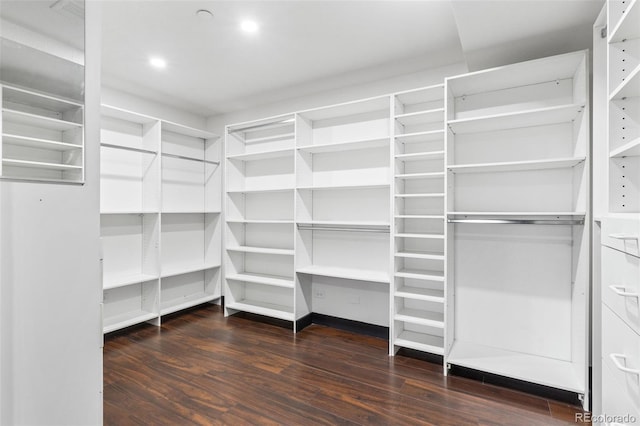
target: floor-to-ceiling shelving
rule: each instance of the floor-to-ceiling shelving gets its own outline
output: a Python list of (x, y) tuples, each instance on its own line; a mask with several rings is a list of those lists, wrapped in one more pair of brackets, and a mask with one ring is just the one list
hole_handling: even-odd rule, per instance
[(587, 57), (584, 51), (506, 66), (446, 79), (447, 111), (447, 216), (448, 220), (447, 257), (447, 294), (456, 296), (448, 301), (447, 327), (452, 333), (445, 343), (447, 363), (570, 391), (588, 398), (588, 366), (589, 212), (589, 134)]
[(392, 279), (390, 347), (391, 354), (401, 347), (442, 355), (444, 354), (445, 271), (445, 205), (444, 86), (441, 84), (396, 94), (393, 98), (394, 145), (394, 186), (392, 247), (394, 271)]
[(109, 332), (142, 322), (151, 321), (158, 326), (162, 315), (218, 299), (221, 294), (220, 280), (221, 246), (219, 144), (216, 137), (211, 133), (118, 108), (104, 105), (102, 109), (101, 138), (101, 234), (103, 250), (104, 331)]

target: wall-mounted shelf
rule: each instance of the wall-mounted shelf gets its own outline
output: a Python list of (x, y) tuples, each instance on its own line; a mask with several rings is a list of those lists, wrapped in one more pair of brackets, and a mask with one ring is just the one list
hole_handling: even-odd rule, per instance
[(389, 283), (389, 275), (384, 272), (369, 270), (365, 270), (354, 268), (347, 268), (316, 265), (310, 265), (296, 268), (296, 272), (300, 274), (316, 275), (320, 276), (363, 281), (385, 283)]
[(569, 168), (577, 166), (585, 161), (585, 157), (580, 157), (576, 158), (567, 158), (557, 159), (539, 160), (521, 161), (498, 163), (472, 164), (453, 165), (446, 168), (453, 173), (481, 173), (504, 172), (510, 172), (528, 170), (539, 170), (565, 168)]

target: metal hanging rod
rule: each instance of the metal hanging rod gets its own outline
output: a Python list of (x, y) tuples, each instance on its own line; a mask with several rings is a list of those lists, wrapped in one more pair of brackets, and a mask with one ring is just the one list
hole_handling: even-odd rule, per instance
[(196, 162), (200, 162), (210, 164), (218, 165), (221, 163), (214, 161), (201, 159), (173, 154), (167, 153), (162, 153), (162, 156), (192, 161)]
[(230, 128), (228, 133), (233, 133), (246, 131), (253, 130), (261, 128), (276, 127), (285, 124), (294, 123), (294, 118), (290, 118), (261, 124), (247, 126), (236, 128)]
[(311, 224), (300, 223), (297, 225), (299, 230), (310, 230), (333, 231), (360, 232), (387, 233), (391, 232), (388, 225), (343, 225), (337, 224), (333, 225)]
[(584, 219), (448, 219), (447, 222), (450, 223), (484, 224), (521, 224), (544, 225), (584, 225)]
[(113, 144), (107, 143), (101, 143), (101, 146), (105, 147), (112, 148), (120, 149), (130, 151), (142, 153), (154, 154), (156, 156), (157, 152), (152, 150), (140, 148), (131, 147)]

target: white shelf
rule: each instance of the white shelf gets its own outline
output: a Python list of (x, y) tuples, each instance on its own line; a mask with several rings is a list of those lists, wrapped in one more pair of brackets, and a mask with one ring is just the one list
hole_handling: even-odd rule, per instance
[(564, 105), (499, 114), (468, 118), (448, 121), (449, 128), (456, 134), (460, 134), (482, 132), (548, 125), (560, 123), (570, 122), (577, 118), (584, 108), (581, 104)]
[(442, 215), (395, 215), (397, 216), (393, 216), (397, 219), (439, 219), (444, 220), (446, 216)]
[(394, 320), (399, 321), (403, 321), (409, 323), (423, 325), (443, 329), (444, 327), (444, 315), (443, 313), (407, 308), (402, 308), (394, 315)]
[(424, 193), (420, 194), (395, 194), (395, 197), (402, 198), (444, 198), (445, 193)]
[(444, 354), (444, 339), (443, 337), (414, 332), (405, 330), (394, 340), (394, 345), (420, 351), (442, 355)]
[(427, 152), (404, 154), (399, 154), (395, 155), (395, 160), (408, 161), (433, 160), (440, 159), (444, 159), (444, 151), (433, 151), (431, 152)]
[(345, 117), (381, 111), (388, 111), (390, 108), (390, 100), (388, 96), (372, 98), (323, 107), (302, 111), (298, 114), (308, 120), (315, 121), (324, 120), (334, 118)]
[(101, 211), (100, 214), (103, 215), (136, 215), (155, 214), (159, 214), (159, 211), (133, 210), (114, 211), (116, 210), (112, 211)]
[(221, 211), (217, 210), (185, 210), (181, 211), (173, 210), (165, 210), (160, 212), (164, 215), (171, 215), (192, 214), (221, 214)]
[[(276, 141), (290, 140), (295, 138), (295, 132), (286, 132), (288, 133), (283, 133), (271, 136), (269, 136), (254, 138), (245, 139), (244, 141), (245, 145), (249, 144), (262, 143), (266, 143)], [(294, 148), (288, 148), (293, 149)]]
[(640, 63), (634, 70), (630, 72), (628, 76), (614, 89), (610, 96), (610, 100), (613, 100), (640, 96)]
[(104, 319), (103, 330), (104, 334), (114, 331), (145, 322), (158, 317), (159, 315), (155, 313), (151, 313), (141, 310), (135, 311)]
[(296, 151), (292, 148), (287, 148), (289, 149), (284, 149), (265, 151), (251, 153), (231, 155), (226, 156), (227, 160), (250, 161), (264, 160), (268, 159), (281, 158), (292, 157)]
[(233, 219), (229, 219), (225, 222), (229, 223), (244, 224), (265, 224), (269, 225), (274, 224), (274, 225), (281, 224), (292, 224), (295, 222), (292, 220), (251, 220)]
[(281, 249), (260, 247), (238, 246), (236, 247), (227, 247), (227, 251), (241, 252), (248, 253), (266, 254), (279, 255), (283, 255), (294, 256), (294, 250), (290, 249)]
[(62, 171), (78, 170), (82, 170), (82, 166), (78, 165), (70, 165), (54, 163), (43, 162), (26, 160), (21, 160), (5, 158), (2, 161), (3, 165), (8, 166), (43, 169)]
[(390, 184), (385, 184), (351, 185), (324, 185), (302, 186), (297, 187), (300, 190), (349, 190), (368, 189), (389, 188)]
[(440, 281), (444, 281), (444, 273), (441, 271), (431, 271), (421, 270), (406, 269), (395, 272), (396, 277), (404, 278), (408, 278), (421, 280)]
[(407, 299), (428, 301), (438, 303), (444, 303), (445, 299), (444, 292), (443, 290), (438, 290), (428, 289), (406, 286), (402, 286), (396, 290), (394, 295), (397, 297), (402, 297)]
[(242, 272), (243, 273), (227, 274), (226, 277), (227, 280), (231, 280), (272, 286), (279, 287), (290, 288), (294, 288), (294, 282), (293, 278), (282, 277), (278, 276), (271, 275)]
[(141, 274), (133, 274), (135, 275), (130, 275), (118, 277), (104, 277), (103, 289), (106, 290), (140, 283), (154, 280), (159, 278), (159, 275)]
[(409, 252), (407, 251), (400, 251), (395, 253), (395, 257), (406, 258), (420, 259), (431, 260), (444, 260), (444, 253), (438, 252), (414, 251)]
[(293, 187), (290, 187), (286, 188), (267, 188), (259, 189), (259, 188), (239, 190), (227, 190), (227, 194), (232, 194), (236, 193), (237, 194), (260, 193), (264, 193), (287, 192), (292, 191), (295, 189)]
[(576, 157), (572, 158), (564, 158), (544, 160), (519, 161), (495, 163), (472, 164), (460, 165), (452, 165), (447, 167), (449, 171), (460, 174), (465, 173), (480, 173), (503, 172), (534, 170), (556, 169), (561, 168), (571, 168), (585, 161), (585, 157)]
[(379, 227), (390, 226), (390, 222), (376, 221), (315, 221), (298, 221), (297, 223), (301, 225), (311, 225), (334, 226), (343, 226), (347, 227), (351, 226), (358, 227), (365, 227), (370, 226)]
[(640, 137), (637, 138), (626, 144), (610, 152), (610, 158), (619, 158), (629, 156), (640, 156)]
[(543, 217), (547, 218), (552, 217), (561, 217), (584, 218), (587, 213), (578, 211), (574, 212), (543, 212), (507, 212), (503, 211), (489, 212), (459, 212), (455, 211), (446, 213), (449, 216), (469, 216), (473, 217), (482, 216), (496, 217), (494, 216), (505, 217), (505, 216), (522, 218), (527, 217)]
[(202, 293), (198, 293), (177, 299), (165, 301), (162, 301), (161, 308), (161, 315), (165, 315), (189, 308), (195, 306), (215, 300), (220, 297), (215, 295)]
[(348, 268), (333, 267), (327, 266), (310, 265), (308, 266), (296, 268), (297, 273), (330, 277), (347, 279), (365, 281), (384, 283), (389, 283), (389, 277), (386, 272)]
[(435, 109), (397, 115), (394, 119), (404, 126), (409, 126), (422, 124), (426, 123), (441, 122), (444, 120), (444, 108), (439, 108)]
[(261, 301), (244, 299), (240, 301), (232, 303), (226, 303), (225, 307), (228, 309), (232, 309), (251, 313), (284, 320), (289, 321), (294, 321), (294, 315), (292, 307), (267, 303)]
[(444, 178), (445, 174), (444, 172), (432, 172), (430, 173), (419, 173), (399, 174), (395, 175), (395, 178), (408, 180), (409, 179), (435, 179)]
[(585, 384), (582, 379), (583, 373), (571, 362), (501, 349), (468, 342), (456, 341), (450, 351), (448, 359), (448, 363), (508, 377), (579, 393), (585, 393)]
[(84, 149), (81, 145), (80, 145), (44, 139), (28, 137), (17, 135), (2, 133), (2, 139), (5, 144), (10, 144), (28, 147), (45, 149), (57, 151), (63, 151)]
[(2, 83), (3, 95), (4, 101), (23, 104), (60, 113), (71, 110), (79, 110), (83, 108), (82, 104), (75, 100), (38, 91), (33, 89), (10, 84)]
[(396, 232), (395, 237), (400, 238), (412, 238), (433, 239), (439, 239), (444, 240), (444, 235), (442, 234), (433, 234), (411, 233), (397, 233)]
[(113, 118), (134, 123), (141, 124), (147, 124), (157, 122), (160, 120), (143, 114), (136, 113), (131, 111), (116, 107), (104, 104), (101, 104), (101, 116)]
[(202, 139), (212, 139), (217, 138), (220, 136), (208, 131), (187, 126), (181, 124), (163, 120), (162, 119), (161, 124), (162, 131), (168, 131), (170, 132)]
[(390, 142), (390, 137), (387, 136), (382, 138), (368, 139), (356, 140), (337, 143), (332, 143), (320, 144), (305, 146), (299, 146), (297, 149), (303, 152), (307, 152), (313, 154), (323, 153), (342, 152), (356, 150), (378, 148), (388, 146)]
[(190, 265), (172, 266), (168, 268), (164, 268), (161, 272), (161, 277), (164, 278), (180, 275), (187, 274), (193, 272), (204, 271), (210, 269), (218, 268), (221, 266), (220, 263), (212, 263), (210, 264), (200, 264)]
[(434, 141), (440, 140), (444, 138), (444, 130), (432, 130), (434, 131), (415, 132), (400, 134), (396, 134), (395, 137), (396, 141), (403, 143), (418, 143)]
[(63, 131), (74, 129), (79, 129), (83, 127), (83, 124), (61, 120), (24, 112), (3, 108), (2, 111), (3, 120), (9, 122), (36, 127), (40, 127), (52, 130)]
[(609, 39), (609, 43), (621, 42), (624, 39), (640, 38), (640, 32), (638, 24), (640, 23), (640, 6), (638, 0), (631, 0), (625, 11), (624, 15), (610, 33)]

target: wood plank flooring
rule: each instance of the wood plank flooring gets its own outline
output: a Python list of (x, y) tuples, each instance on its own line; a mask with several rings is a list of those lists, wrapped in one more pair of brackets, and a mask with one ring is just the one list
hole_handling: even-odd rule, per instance
[(574, 414), (582, 411), (576, 407), (460, 377), (444, 377), (440, 365), (404, 356), (388, 357), (387, 341), (316, 325), (312, 325), (296, 335), (287, 329), (239, 317), (224, 318), (220, 306), (208, 305), (163, 319), (162, 328), (145, 325), (107, 336), (104, 351), (104, 425), (337, 425), (527, 425), (565, 425), (574, 423)]

